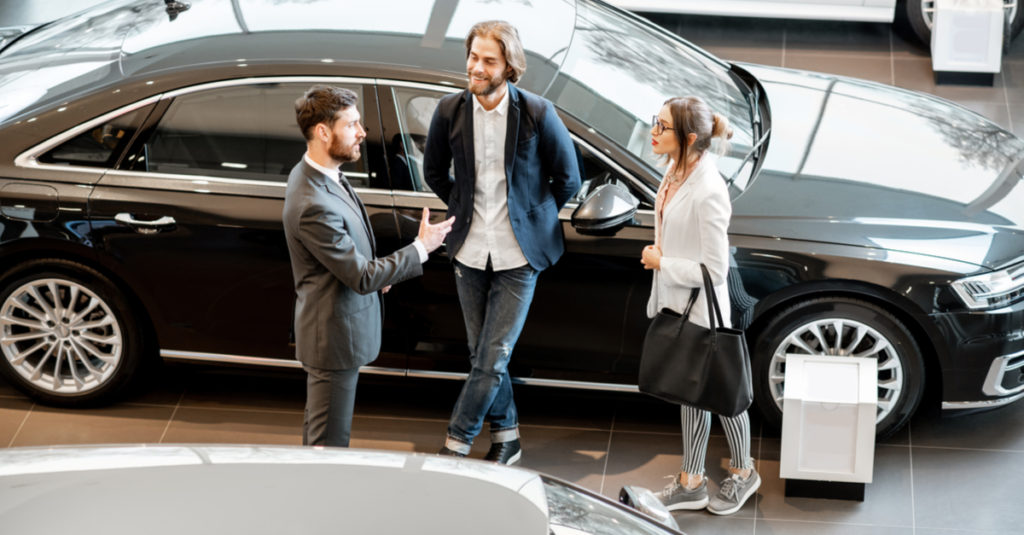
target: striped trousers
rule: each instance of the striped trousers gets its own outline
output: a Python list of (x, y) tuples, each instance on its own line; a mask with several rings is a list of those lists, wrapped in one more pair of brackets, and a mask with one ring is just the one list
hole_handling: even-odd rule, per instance
[[(681, 413), (683, 452), (682, 471), (694, 475), (703, 475), (705, 468), (705, 460), (710, 432), (711, 418), (710, 412), (681, 404)], [(748, 414), (744, 412), (734, 417), (719, 416), (731, 453), (730, 468), (742, 469), (753, 468), (753, 460), (750, 455), (750, 426)]]

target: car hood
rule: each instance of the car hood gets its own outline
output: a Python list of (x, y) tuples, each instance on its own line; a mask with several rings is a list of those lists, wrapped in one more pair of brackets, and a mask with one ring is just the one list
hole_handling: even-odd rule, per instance
[(956, 104), (938, 98), (867, 81), (771, 67), (744, 65), (764, 85), (771, 111), (771, 135), (763, 167), (751, 186), (736, 199), (731, 233), (844, 244), (929, 255), (994, 268), (1024, 256), (1024, 141), (987, 119)]

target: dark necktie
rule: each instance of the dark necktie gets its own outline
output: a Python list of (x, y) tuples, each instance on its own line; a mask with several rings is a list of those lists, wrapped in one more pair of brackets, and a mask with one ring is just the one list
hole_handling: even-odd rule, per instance
[(338, 182), (348, 195), (350, 199), (358, 209), (361, 216), (364, 227), (367, 233), (374, 256), (375, 256), (375, 240), (368, 216), (364, 205), (345, 177), (343, 173), (339, 172)]

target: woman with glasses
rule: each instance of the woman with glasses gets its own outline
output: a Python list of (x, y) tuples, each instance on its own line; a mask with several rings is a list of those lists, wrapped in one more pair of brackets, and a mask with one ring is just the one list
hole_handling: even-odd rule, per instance
[[(707, 155), (713, 139), (719, 139), (717, 149), (724, 150), (726, 141), (732, 133), (724, 117), (712, 111), (699, 97), (678, 97), (667, 100), (652, 121), (651, 134), (652, 151), (667, 160), (667, 169), (655, 200), (655, 244), (644, 247), (641, 261), (646, 269), (653, 270), (653, 282), (647, 312), (652, 318), (664, 307), (682, 314), (692, 292), (704, 286), (700, 263), (708, 268), (726, 326), (729, 326), (729, 299), (726, 281), (729, 265), (729, 249), (727, 231), (731, 213), (731, 205), (727, 187), (718, 170), (714, 156)], [(710, 433), (711, 413), (682, 404), (681, 409), (683, 451), (682, 470), (658, 496), (669, 510), (697, 510), (705, 508), (712, 513), (722, 515), (735, 513), (759, 487), (760, 480), (750, 455), (750, 425), (746, 411), (735, 417), (720, 416), (731, 453), (728, 477), (721, 483), (717, 494), (710, 501), (704, 472), (705, 456)], [(708, 328), (706, 296), (701, 292), (691, 310), (689, 320)]]

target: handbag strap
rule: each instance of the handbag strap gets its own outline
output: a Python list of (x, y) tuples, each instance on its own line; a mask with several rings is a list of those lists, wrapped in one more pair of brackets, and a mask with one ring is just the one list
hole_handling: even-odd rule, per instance
[(705, 291), (708, 295), (707, 301), (708, 315), (711, 330), (714, 334), (716, 328), (715, 323), (716, 317), (718, 327), (724, 327), (724, 323), (722, 317), (720, 307), (712, 283), (708, 269), (702, 262), (700, 265), (701, 268)]

